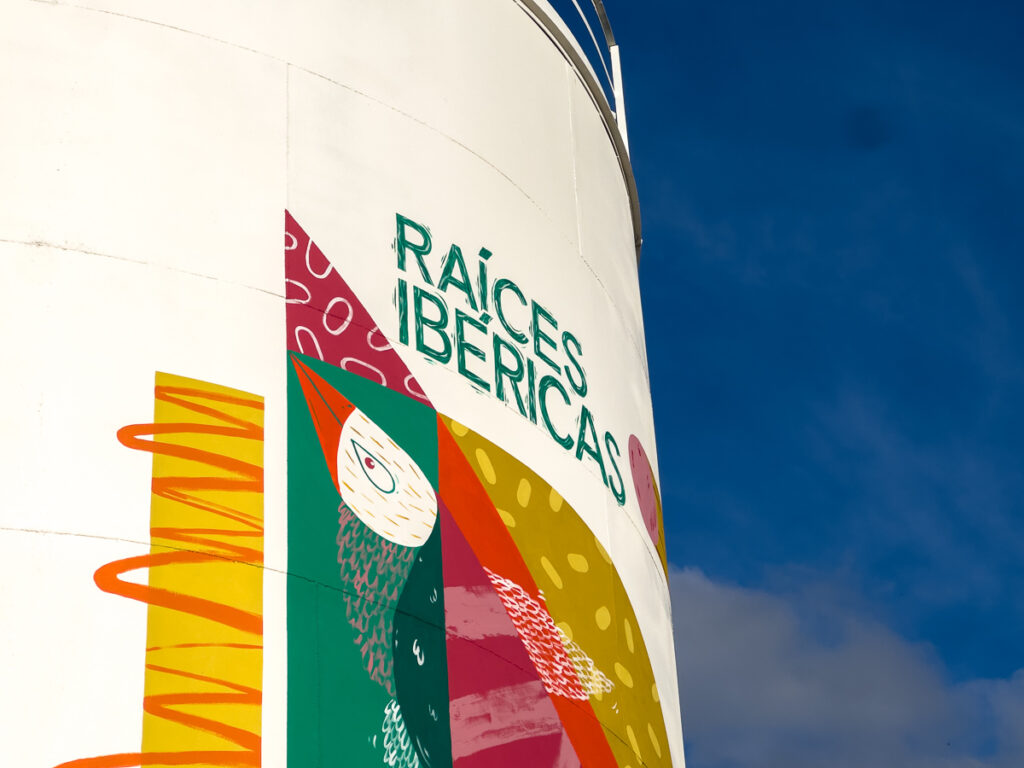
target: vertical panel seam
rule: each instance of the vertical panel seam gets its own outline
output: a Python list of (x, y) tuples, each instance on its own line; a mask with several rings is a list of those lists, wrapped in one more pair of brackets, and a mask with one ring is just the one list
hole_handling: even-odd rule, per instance
[(581, 259), (583, 258), (583, 247), (582, 218), (580, 205), (577, 174), (577, 149), (575, 133), (575, 125), (573, 117), (572, 76), (570, 65), (567, 61), (562, 68), (566, 75), (565, 79), (567, 108), (569, 120), (569, 131), (571, 158), (572, 181), (577, 240), (577, 251)]

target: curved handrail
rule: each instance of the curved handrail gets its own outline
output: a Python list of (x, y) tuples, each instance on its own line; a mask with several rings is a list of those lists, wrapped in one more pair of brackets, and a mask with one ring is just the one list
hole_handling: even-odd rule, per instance
[[(565, 14), (559, 13), (557, 6), (565, 7), (565, 0), (515, 0), (529, 12), (575, 68), (599, 111), (615, 150), (629, 197), (635, 247), (638, 260), (642, 241), (642, 231), (638, 195), (629, 155), (619, 52), (603, 3), (599, 0), (592, 0), (591, 4), (598, 18), (611, 63), (609, 90), (602, 85), (598, 76), (598, 71), (565, 18)], [(571, 0), (594, 45), (594, 53), (601, 58), (602, 69), (607, 73), (600, 47), (590, 25), (576, 0)], [(552, 12), (558, 18), (552, 19)]]
[[(586, 17), (586, 15), (580, 5), (578, 0), (570, 0), (577, 11), (592, 42), (602, 68), (607, 79), (614, 89), (615, 79), (612, 74), (608, 69), (608, 65), (601, 50), (601, 46), (598, 42), (592, 27)], [(607, 44), (607, 31), (604, 30), (602, 21), (602, 30), (605, 32), (604, 37)], [(596, 10), (597, 5), (595, 0), (593, 4)], [(610, 25), (608, 29), (610, 32)]]
[[(625, 111), (622, 86), (621, 69), (618, 47), (604, 4), (602, 0), (591, 0), (589, 4), (584, 0), (569, 0), (576, 13), (573, 17), (565, 0), (547, 0), (562, 20), (569, 27), (595, 74), (603, 73), (608, 88), (602, 87), (616, 117), (616, 121), (624, 133)], [(592, 21), (584, 9), (584, 4), (592, 9), (600, 31), (596, 33)], [(586, 46), (586, 39), (581, 39), (581, 34), (584, 30), (592, 46)], [(602, 37), (602, 43), (598, 39), (598, 33)]]
[(616, 45), (613, 33), (602, 0), (593, 0), (593, 4), (598, 15), (605, 37), (607, 45), (611, 47)]
[(628, 152), (628, 137), (626, 127), (626, 122), (624, 96), (622, 84), (622, 72), (618, 46), (602, 0), (592, 0), (592, 4), (597, 14), (611, 58), (612, 72), (609, 78), (613, 91), (613, 107), (617, 123)]

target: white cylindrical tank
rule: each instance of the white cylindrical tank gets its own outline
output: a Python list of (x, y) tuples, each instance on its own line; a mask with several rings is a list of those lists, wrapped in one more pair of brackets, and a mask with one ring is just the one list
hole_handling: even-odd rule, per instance
[(0, 321), (8, 362), (0, 427), (5, 501), (0, 507), (1, 763), (29, 768), (111, 768), (148, 765), (439, 768), (683, 766), (683, 755), (654, 437), (637, 272), (639, 213), (625, 142), (584, 47), (546, 0), (259, 0), (73, 0), (8, 0), (0, 13), (0, 102)]

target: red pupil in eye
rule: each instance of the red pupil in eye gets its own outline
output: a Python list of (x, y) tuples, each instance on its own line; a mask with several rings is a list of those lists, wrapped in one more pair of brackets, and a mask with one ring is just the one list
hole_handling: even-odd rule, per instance
[(364, 457), (364, 463), (366, 467), (370, 469), (374, 469), (376, 465), (372, 458), (367, 456), (368, 457)]

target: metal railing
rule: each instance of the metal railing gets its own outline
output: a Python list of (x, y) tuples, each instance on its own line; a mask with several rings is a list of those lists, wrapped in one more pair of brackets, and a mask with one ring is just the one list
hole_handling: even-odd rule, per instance
[(547, 0), (572, 33), (595, 75), (614, 114), (616, 124), (628, 152), (628, 145), (621, 65), (619, 50), (602, 0)]
[[(638, 195), (627, 143), (626, 123), (619, 52), (601, 0), (515, 0), (545, 32), (576, 70), (602, 118), (618, 160), (628, 195), (637, 259), (642, 245), (642, 226)], [(604, 46), (600, 44), (592, 19), (597, 21), (597, 27), (601, 30)]]

